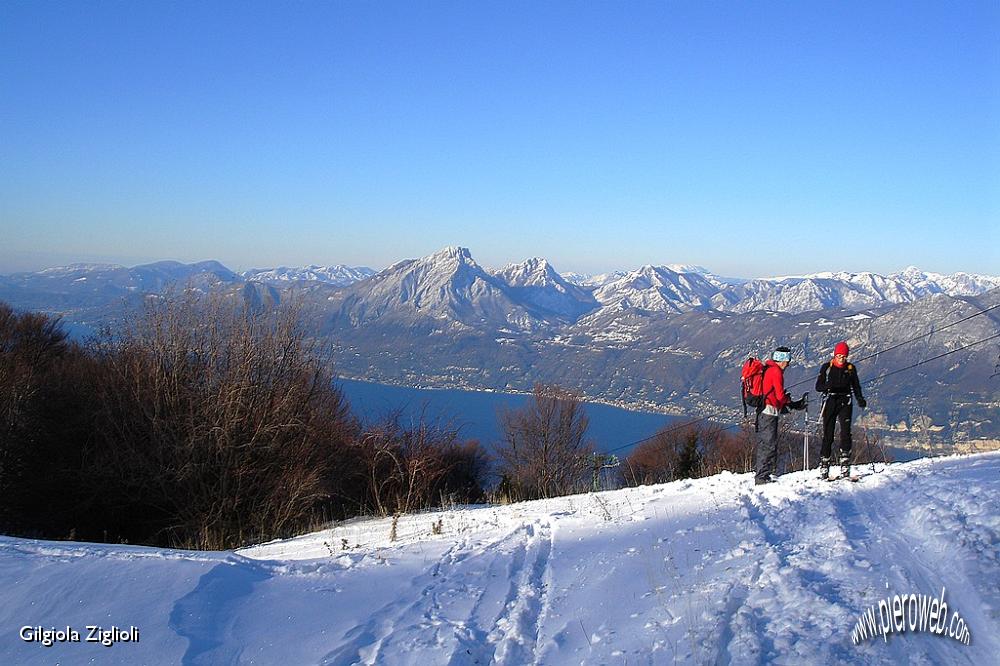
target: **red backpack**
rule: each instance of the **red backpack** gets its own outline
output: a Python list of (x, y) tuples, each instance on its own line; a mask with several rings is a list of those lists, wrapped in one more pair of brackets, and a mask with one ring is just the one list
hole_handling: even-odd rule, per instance
[(765, 367), (764, 363), (759, 359), (751, 356), (743, 364), (741, 374), (741, 392), (744, 411), (744, 417), (748, 417), (748, 406), (753, 407), (758, 415), (765, 408), (763, 384)]

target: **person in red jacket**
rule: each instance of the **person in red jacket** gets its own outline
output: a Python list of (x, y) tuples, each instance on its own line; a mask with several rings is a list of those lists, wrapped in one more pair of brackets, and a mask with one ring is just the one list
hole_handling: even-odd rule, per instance
[(778, 438), (778, 421), (780, 414), (787, 413), (788, 409), (799, 410), (806, 408), (806, 395), (794, 402), (784, 387), (783, 373), (791, 362), (791, 350), (787, 347), (778, 347), (773, 353), (771, 359), (766, 362), (763, 376), (764, 408), (759, 417), (758, 439), (755, 463), (755, 485), (761, 485), (775, 480)]
[(832, 360), (822, 365), (815, 386), (816, 390), (826, 395), (822, 412), (823, 430), (820, 465), (821, 469), (821, 478), (828, 479), (832, 461), (832, 447), (836, 422), (840, 422), (840, 454), (841, 476), (846, 477), (850, 475), (852, 442), (851, 425), (853, 412), (852, 401), (852, 394), (861, 408), (867, 408), (867, 402), (863, 395), (855, 366), (847, 361), (849, 350), (848, 344), (842, 341), (835, 346)]

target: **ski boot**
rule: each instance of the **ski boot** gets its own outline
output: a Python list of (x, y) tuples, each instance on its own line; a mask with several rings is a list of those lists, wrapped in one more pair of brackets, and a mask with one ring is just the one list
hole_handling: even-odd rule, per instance
[(841, 470), (840, 478), (846, 479), (850, 478), (851, 467), (851, 463), (850, 454), (841, 452), (839, 459)]
[(830, 480), (829, 477), (830, 468), (833, 460), (829, 457), (820, 457), (820, 476), (821, 480)]

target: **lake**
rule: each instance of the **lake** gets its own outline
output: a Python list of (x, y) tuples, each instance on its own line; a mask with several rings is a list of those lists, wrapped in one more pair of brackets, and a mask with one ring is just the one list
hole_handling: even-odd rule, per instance
[[(417, 422), (422, 412), (428, 421), (459, 426), (461, 437), (478, 440), (490, 450), (501, 438), (497, 418), (497, 410), (502, 407), (516, 409), (525, 405), (531, 396), (455, 389), (417, 389), (354, 380), (338, 379), (337, 383), (343, 390), (355, 414), (367, 422), (374, 421), (398, 409), (405, 422)], [(590, 420), (588, 435), (600, 451), (613, 451), (623, 458), (638, 441), (653, 436), (660, 428), (682, 422), (685, 418), (654, 413), (628, 410), (596, 403), (585, 403), (586, 413)], [(896, 461), (912, 460), (922, 456), (920, 452), (892, 447), (885, 447)], [(839, 439), (834, 442), (834, 451), (838, 450)]]
[[(516, 409), (524, 406), (531, 396), (455, 389), (420, 389), (386, 385), (353, 380), (340, 379), (336, 382), (343, 390), (356, 415), (367, 421), (373, 421), (395, 410), (400, 410), (405, 420), (416, 421), (423, 412), (429, 421), (454, 424), (461, 427), (460, 434), (466, 438), (475, 438), (490, 449), (501, 439), (496, 411), (502, 407)], [(627, 447), (615, 453), (623, 456), (632, 447), (625, 446), (651, 436), (664, 426), (678, 423), (683, 417), (636, 411), (595, 403), (585, 403), (585, 410), (589, 420), (588, 436), (601, 451)]]

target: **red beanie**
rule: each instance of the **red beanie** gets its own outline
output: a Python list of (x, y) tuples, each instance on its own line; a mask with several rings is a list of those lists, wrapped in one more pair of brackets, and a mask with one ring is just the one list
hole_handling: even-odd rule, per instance
[(848, 356), (849, 352), (849, 347), (845, 341), (840, 341), (842, 342), (837, 343), (834, 349), (834, 355), (839, 355)]

